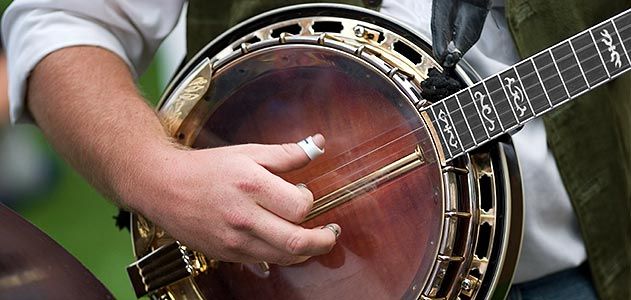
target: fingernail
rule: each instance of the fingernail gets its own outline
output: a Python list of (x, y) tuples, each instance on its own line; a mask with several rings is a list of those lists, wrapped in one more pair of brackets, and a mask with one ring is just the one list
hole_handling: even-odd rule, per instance
[(309, 188), (305, 185), (307, 184), (301, 183), (297, 183), (299, 184), (294, 185), (299, 188), (303, 188), (307, 189)]
[(338, 224), (332, 223), (325, 225), (320, 229), (327, 229), (331, 231), (335, 236), (336, 241), (339, 237), (341, 233), (341, 228)]
[[(319, 148), (314, 139), (312, 136), (310, 136), (306, 138), (297, 143), (303, 150), (310, 159), (311, 160), (313, 160), (324, 153), (324, 149)], [(320, 136), (323, 141), (323, 137)]]
[(325, 147), (325, 143), (326, 141), (323, 135), (319, 133), (317, 133), (312, 136), (316, 146), (321, 149), (324, 149)]

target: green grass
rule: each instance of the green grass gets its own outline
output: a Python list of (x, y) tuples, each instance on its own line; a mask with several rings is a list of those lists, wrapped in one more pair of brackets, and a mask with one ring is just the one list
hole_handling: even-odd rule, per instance
[[(26, 199), (28, 204), (19, 208), (18, 212), (54, 239), (73, 255), (91, 271), (112, 293), (118, 299), (135, 299), (125, 268), (130, 263), (134, 261), (131, 245), (131, 238), (126, 230), (120, 231), (115, 227), (113, 218), (117, 213), (117, 209), (112, 203), (101, 196), (93, 189), (75, 172), (57, 157), (54, 158), (59, 161), (60, 169), (58, 182), (50, 192), (32, 199)], [(158, 77), (158, 66), (154, 63), (141, 79), (139, 84), (145, 96), (153, 103), (157, 102), (160, 92)], [(48, 147), (44, 141), (42, 147)]]

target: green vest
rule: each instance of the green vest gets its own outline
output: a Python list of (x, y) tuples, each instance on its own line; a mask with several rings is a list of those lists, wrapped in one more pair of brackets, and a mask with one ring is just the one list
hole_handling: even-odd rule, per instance
[[(602, 299), (631, 299), (631, 98), (631, 75), (627, 74), (606, 85), (595, 90), (548, 116), (545, 120), (550, 146), (555, 154), (560, 172), (576, 211), (587, 250), (596, 288)], [(630, 0), (591, 1), (577, 0), (570, 4), (571, 0), (507, 0), (508, 19), (519, 51), (524, 58), (598, 22), (606, 19), (631, 6)], [(312, 2), (333, 2), (367, 6), (377, 9), (381, 1), (375, 0), (340, 0), (334, 1), (284, 0), (256, 0), (196, 1), (190, 0), (189, 4), (187, 37), (189, 59), (214, 38), (240, 21), (268, 10), (293, 4)]]
[[(627, 74), (594, 90), (543, 118), (548, 135), (548, 143), (555, 156), (561, 176), (575, 209), (585, 243), (593, 278), (599, 295), (603, 299), (631, 299), (631, 74)], [(613, 16), (631, 6), (631, 1), (611, 0), (607, 1), (585, 0), (508, 0), (506, 9), (510, 27), (519, 52), (524, 57), (532, 55), (572, 35)]]

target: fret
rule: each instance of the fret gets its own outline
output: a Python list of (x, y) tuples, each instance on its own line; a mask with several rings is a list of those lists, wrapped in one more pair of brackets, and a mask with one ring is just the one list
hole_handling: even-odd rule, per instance
[[(560, 76), (561, 76), (561, 72), (557, 63), (552, 52), (552, 49), (548, 49), (548, 51), (552, 57), (552, 61), (557, 72)], [(571, 96), (563, 78), (561, 77), (561, 82), (564, 89), (568, 98), (566, 100), (570, 98), (571, 98)]]
[(605, 62), (605, 65), (611, 77), (614, 77), (625, 70), (629, 67), (629, 61), (624, 52), (624, 49), (614, 27), (611, 22), (605, 22), (591, 30), (597, 42), (597, 47)]
[(587, 83), (580, 74), (580, 71), (578, 67), (578, 62), (574, 57), (569, 42), (565, 42), (556, 46), (550, 50), (556, 63), (558, 69), (569, 96), (573, 97), (588, 89)]
[(582, 76), (587, 86), (587, 89), (591, 89), (591, 86), (588, 81), (579, 59), (578, 58), (576, 51), (571, 41), (568, 41), (568, 43), (570, 47), (575, 60), (576, 60), (578, 66), (580, 70)]
[(554, 63), (549, 50), (541, 53), (533, 58), (535, 65), (535, 67), (541, 77), (545, 91), (549, 98), (552, 105), (554, 106), (568, 98), (563, 86), (562, 81)]
[(457, 99), (461, 107), (463, 114), (464, 114), (475, 141), (476, 145), (482, 143), (490, 137), (483, 123), (482, 117), (475, 104), (471, 95), (470, 91), (468, 90), (463, 91), (456, 95), (456, 99)]
[[(464, 148), (461, 139), (461, 135), (458, 130), (452, 118), (452, 114), (445, 104), (448, 102), (452, 102), (453, 97), (450, 97), (446, 99), (441, 101), (445, 110), (445, 112), (450, 122), (454, 132), (455, 132), (457, 143), (452, 143), (451, 135), (449, 142), (451, 147), (457, 147), (456, 144), (461, 147), (460, 148), (464, 153)], [(452, 150), (453, 157), (457, 155), (457, 151)], [(439, 113), (439, 117), (441, 117), (440, 112)]]
[(600, 59), (598, 50), (593, 42), (589, 33), (586, 32), (573, 38), (570, 42), (576, 50), (576, 56), (577, 56), (587, 81), (591, 88), (609, 78), (607, 72), (604, 66), (604, 62)]
[(606, 64), (604, 59), (598, 48), (596, 40), (591, 31), (591, 29), (588, 31), (593, 42), (593, 43), (595, 46), (602, 63), (603, 67), (604, 67), (607, 74), (607, 78), (610, 79), (611, 77), (611, 75), (606, 67), (605, 68)]
[(503, 129), (499, 120), (498, 115), (495, 108), (486, 91), (486, 89), (483, 84), (477, 84), (469, 89), (474, 102), (482, 118), (484, 126), (490, 138), (492, 138), (502, 133)]
[(431, 106), (431, 110), (438, 130), (439, 131), (443, 149), (447, 149), (448, 153), (445, 153), (446, 157), (447, 155), (451, 158), (456, 156), (462, 153), (461, 146), (454, 128), (444, 106), (443, 101), (441, 101)]
[(518, 124), (516, 115), (511, 103), (509, 102), (506, 94), (504, 90), (501, 82), (499, 76), (494, 76), (483, 81), (489, 93), (490, 98), (496, 109), (500, 122), (504, 131)]
[[(465, 113), (463, 108), (458, 97), (458, 95), (456, 95), (456, 101), (458, 104), (458, 106), (469, 132), (472, 139), (473, 146), (464, 146), (467, 148), (478, 146), (478, 141), (477, 143), (476, 138), (470, 125), (466, 114)], [(469, 105), (472, 106), (474, 105)]]
[(534, 67), (534, 62), (530, 59), (521, 63), (515, 67), (517, 73), (521, 80), (522, 86), (524, 87), (524, 91), (529, 100), (534, 113), (537, 116), (553, 106), (548, 99), (539, 76)]
[(550, 97), (548, 94), (540, 74), (539, 70), (536, 69), (536, 65), (533, 58), (531, 56), (529, 60), (532, 62), (535, 73), (537, 76), (542, 87), (542, 89), (545, 95), (547, 100), (550, 105), (550, 107), (553, 107), (552, 100), (551, 102)]
[(533, 113), (526, 95), (518, 75), (515, 70), (512, 68), (505, 71), (499, 75), (505, 94), (515, 113), (515, 117), (518, 119), (518, 123), (523, 123), (532, 117)]
[[(458, 95), (456, 93), (455, 98), (462, 116), (465, 122), (471, 136), (472, 140), (473, 146), (466, 146), (464, 147), (468, 148), (479, 145), (476, 139), (476, 137), (470, 123), (469, 124), (469, 119), (465, 112)], [(469, 103), (469, 106), (474, 107), (473, 103)], [(459, 94), (469, 94), (467, 93), (462, 93), (462, 92)]]
[(451, 121), (454, 126), (457, 136), (463, 148), (467, 149), (475, 146), (473, 135), (466, 121), (465, 117), (455, 96), (443, 100), (443, 104), (444, 104), (449, 116)]
[(628, 60), (631, 60), (630, 56), (631, 46), (631, 12), (627, 11), (628, 12), (612, 20), (612, 23), (615, 29), (619, 39), (622, 40), (622, 46), (626, 55)]

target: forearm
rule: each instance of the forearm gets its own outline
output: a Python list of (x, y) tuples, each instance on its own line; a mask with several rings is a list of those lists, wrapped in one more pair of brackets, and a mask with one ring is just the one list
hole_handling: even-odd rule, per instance
[[(105, 195), (123, 205), (134, 207), (134, 203), (128, 203), (119, 197), (133, 184), (132, 179), (142, 172), (141, 167), (149, 168), (156, 151), (169, 142), (156, 115), (139, 94), (126, 64), (117, 56), (106, 50), (87, 46), (66, 48), (52, 53), (43, 59), (36, 67), (30, 77), (28, 89), (27, 104), (36, 122), (52, 145), (68, 162)], [(147, 160), (142, 164), (138, 160)]]
[[(110, 198), (150, 219), (178, 240), (215, 258), (226, 261), (253, 262), (264, 261), (285, 264), (301, 262), (311, 256), (329, 252), (340, 230), (339, 225), (330, 225), (336, 230), (306, 229), (294, 224), (300, 223), (311, 209), (314, 197), (307, 188), (293, 185), (268, 171), (285, 172), (304, 166), (310, 160), (298, 144), (274, 145), (245, 145), (190, 151), (175, 147), (165, 133), (156, 115), (138, 94), (126, 65), (116, 56), (108, 51), (92, 47), (75, 47), (60, 50), (49, 55), (36, 66), (29, 81), (27, 104), (34, 118), (54, 147), (88, 180)], [(315, 136), (316, 144), (321, 147), (325, 144), (322, 136)]]

